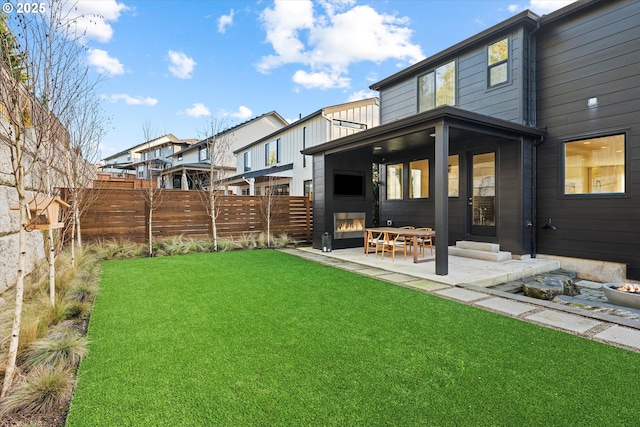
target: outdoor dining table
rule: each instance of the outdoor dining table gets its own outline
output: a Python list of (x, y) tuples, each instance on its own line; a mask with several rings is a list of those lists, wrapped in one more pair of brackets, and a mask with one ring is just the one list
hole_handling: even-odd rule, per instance
[(431, 237), (433, 239), (435, 236), (435, 231), (431, 230), (422, 230), (393, 227), (373, 227), (371, 228), (365, 228), (364, 233), (364, 250), (366, 255), (369, 249), (368, 240), (368, 235), (375, 233), (385, 233), (396, 234), (404, 237), (411, 238), (413, 251), (413, 263), (432, 261), (432, 258), (426, 259), (418, 260), (418, 239)]

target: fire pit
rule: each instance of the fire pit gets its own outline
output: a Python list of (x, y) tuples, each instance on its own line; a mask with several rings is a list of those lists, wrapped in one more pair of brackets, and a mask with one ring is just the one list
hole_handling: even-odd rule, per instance
[(614, 304), (637, 309), (640, 309), (640, 285), (627, 283), (605, 283), (602, 287), (604, 294), (610, 302)]

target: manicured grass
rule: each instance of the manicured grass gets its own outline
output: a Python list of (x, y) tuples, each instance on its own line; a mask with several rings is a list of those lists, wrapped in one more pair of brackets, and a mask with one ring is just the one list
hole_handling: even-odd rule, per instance
[(89, 329), (90, 355), (83, 360), (67, 426), (197, 426), (284, 425), (385, 426), (440, 425), (567, 426), (632, 425), (638, 422), (638, 354), (315, 263), (272, 250), (258, 250), (106, 262)]

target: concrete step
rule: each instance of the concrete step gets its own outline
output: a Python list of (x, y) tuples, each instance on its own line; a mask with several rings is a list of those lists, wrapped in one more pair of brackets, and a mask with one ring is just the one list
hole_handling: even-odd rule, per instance
[(456, 247), (462, 249), (466, 249), (480, 251), (492, 252), (496, 253), (499, 252), (499, 244), (493, 243), (482, 242), (468, 241), (456, 241)]
[[(457, 242), (456, 246), (449, 246), (448, 251), (449, 255), (470, 258), (488, 261), (499, 262), (511, 260), (513, 255), (509, 252), (499, 250), (499, 245), (495, 244), (479, 242), (466, 242), (469, 243), (477, 243), (480, 249), (467, 248), (458, 246), (458, 244), (463, 242)], [(463, 244), (463, 246), (473, 247), (475, 245), (469, 245)], [(498, 250), (494, 250), (497, 245)]]

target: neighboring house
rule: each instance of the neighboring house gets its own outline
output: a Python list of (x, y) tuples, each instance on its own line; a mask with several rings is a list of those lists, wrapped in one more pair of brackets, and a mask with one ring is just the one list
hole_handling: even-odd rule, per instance
[(195, 143), (198, 140), (192, 139), (180, 139), (172, 134), (167, 134), (137, 145), (103, 159), (101, 168), (102, 172), (110, 173), (115, 177), (121, 178), (127, 175), (133, 175), (138, 179), (159, 179), (158, 185), (162, 187), (166, 185), (159, 177), (164, 169), (171, 167), (171, 159), (173, 154)]
[(218, 161), (225, 164), (215, 165), (216, 172), (223, 172), (217, 179), (232, 175), (235, 170), (235, 159), (232, 154), (235, 150), (251, 141), (261, 138), (278, 130), (288, 125), (288, 122), (275, 111), (271, 111), (235, 126), (224, 130), (212, 137), (200, 141), (172, 154), (171, 159), (171, 167), (164, 170), (162, 174), (167, 188), (200, 189), (207, 186), (210, 180), (209, 173), (211, 169), (208, 149), (211, 144), (224, 148), (226, 152), (219, 156), (215, 156)]
[(311, 147), (342, 137), (355, 134), (379, 125), (379, 98), (370, 98), (357, 101), (326, 107), (298, 120), (279, 130), (262, 138), (254, 140), (249, 144), (234, 151), (237, 160), (236, 175), (228, 179), (230, 183), (240, 186), (243, 195), (262, 195), (269, 191), (273, 194), (300, 196), (312, 194), (312, 177), (311, 157), (299, 154), (301, 150)]
[(335, 233), (345, 213), (361, 215), (366, 226), (374, 225), (371, 163), (379, 164), (379, 220), (382, 224), (429, 226), (436, 230), (436, 274), (448, 274), (448, 246), (462, 240), (497, 243), (515, 257), (544, 256), (598, 261), (601, 269), (609, 262), (626, 265), (626, 278), (640, 279), (640, 202), (635, 190), (640, 184), (639, 162), (640, 156), (640, 1), (581, 0), (542, 18), (527, 10), (370, 86), (381, 93), (381, 126), (302, 151), (313, 156), (314, 182), (314, 247), (321, 248), (323, 232), (333, 232), (335, 248), (362, 246), (362, 233)]

